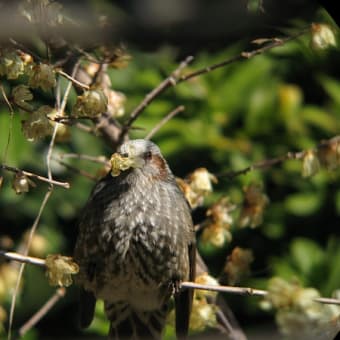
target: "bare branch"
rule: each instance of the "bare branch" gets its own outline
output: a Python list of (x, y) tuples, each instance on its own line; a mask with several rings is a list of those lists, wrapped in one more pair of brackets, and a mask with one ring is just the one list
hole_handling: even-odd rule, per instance
[(246, 174), (249, 172), (254, 170), (265, 169), (272, 167), (272, 166), (280, 164), (287, 160), (292, 159), (302, 159), (305, 153), (303, 150), (302, 152), (298, 152), (294, 153), (293, 152), (289, 152), (285, 155), (271, 159), (264, 160), (253, 164), (243, 169), (235, 171), (231, 171), (223, 172), (216, 174), (215, 173), (216, 177), (226, 177), (231, 180), (237, 176)]
[(13, 107), (10, 102), (2, 85), (2, 84), (0, 85), (1, 93), (9, 109), (10, 113), (10, 118), (8, 135), (6, 145), (4, 150), (3, 159), (4, 163), (6, 161), (7, 157), (8, 150), (10, 143), (12, 135), (12, 131), (13, 123), (14, 112)]
[(23, 336), (41, 320), (52, 308), (60, 299), (64, 297), (66, 293), (66, 289), (62, 287), (63, 288), (58, 288), (56, 291), (48, 301), (30, 318), (19, 330), (19, 336)]
[[(300, 160), (304, 158), (306, 154), (305, 150), (301, 151), (295, 152), (289, 152), (282, 156), (270, 159), (263, 160), (255, 163), (243, 169), (235, 171), (228, 171), (215, 174), (215, 176), (220, 178), (225, 177), (231, 180), (237, 176), (246, 174), (251, 171), (256, 170), (263, 169), (267, 169), (271, 167), (292, 159)], [(329, 139), (321, 141), (313, 150), (317, 150), (326, 146), (329, 146), (333, 144), (340, 143), (340, 136), (335, 136)]]
[(83, 154), (69, 153), (59, 154), (60, 159), (67, 158), (73, 158), (85, 160), (92, 162), (103, 164), (105, 165), (108, 164), (108, 161), (105, 156), (92, 156)]
[(43, 259), (38, 258), (20, 254), (19, 253), (11, 252), (0, 250), (0, 256), (4, 257), (7, 259), (20, 262), (23, 263), (31, 264), (41, 266), (45, 266), (45, 260)]
[(146, 140), (150, 140), (160, 129), (163, 125), (164, 125), (171, 119), (179, 113), (184, 111), (185, 107), (183, 105), (179, 106), (170, 112), (155, 126), (153, 128), (147, 135), (145, 138)]
[(69, 80), (76, 85), (84, 89), (89, 90), (90, 88), (89, 86), (79, 81), (72, 76), (71, 76), (65, 72), (61, 70), (56, 71), (61, 75)]
[(186, 288), (204, 290), (214, 291), (233, 294), (249, 296), (263, 296), (267, 295), (267, 291), (263, 290), (255, 289), (247, 287), (224, 286), (218, 285), (210, 285), (200, 284), (192, 282), (182, 282), (181, 285), (182, 288)]
[(129, 118), (122, 129), (120, 138), (122, 141), (124, 137), (133, 123), (148, 105), (160, 94), (165, 91), (168, 87), (176, 85), (180, 76), (180, 72), (186, 67), (193, 61), (193, 56), (189, 56), (179, 64), (179, 65), (171, 74), (171, 75), (161, 82), (159, 85), (146, 95), (142, 102), (132, 111)]
[(201, 75), (208, 73), (219, 68), (224, 67), (228, 65), (237, 61), (247, 60), (255, 56), (263, 53), (274, 48), (279, 47), (292, 40), (294, 40), (309, 32), (309, 29), (304, 29), (296, 34), (288, 37), (280, 38), (276, 38), (270, 39), (271, 42), (257, 49), (250, 51), (244, 51), (237, 55), (221, 62), (208, 66), (188, 74), (181, 76), (176, 83), (180, 83)]
[[(194, 289), (214, 291), (224, 293), (234, 294), (238, 295), (247, 296), (260, 296), (262, 297), (267, 295), (268, 291), (264, 290), (256, 289), (248, 287), (223, 286), (221, 285), (210, 285), (200, 284), (192, 282), (182, 282), (180, 286), (183, 288)], [(321, 297), (319, 298), (313, 298), (314, 301), (326, 304), (333, 304), (340, 305), (340, 299), (326, 298)]]
[[(29, 251), (31, 241), (34, 234), (39, 223), (44, 209), (52, 193), (51, 186), (47, 192), (46, 192), (38, 213), (31, 228), (29, 233), (27, 245), (24, 251), (24, 254), (26, 257)], [(20, 267), (18, 275), (12, 297), (10, 311), (9, 319), (8, 336), (8, 340), (12, 339), (11, 338), (11, 332), (13, 323), (15, 306), (16, 304), (16, 299), (24, 269), (25, 267), (25, 263), (23, 263)]]
[(59, 159), (55, 158), (52, 158), (56, 161), (61, 165), (75, 173), (83, 176), (91, 180), (96, 181), (98, 180), (98, 178), (87, 172), (78, 168), (74, 167), (71, 165), (64, 162)]
[(14, 167), (3, 164), (0, 164), (0, 168), (4, 170), (12, 172), (17, 173), (24, 175), (28, 177), (34, 178), (43, 182), (60, 186), (67, 189), (70, 188), (70, 184), (67, 182), (62, 182), (47, 178), (48, 177), (41, 176), (37, 174), (33, 173)]
[[(181, 283), (181, 288), (204, 290), (220, 292), (246, 296), (266, 296), (269, 291), (248, 287), (226, 286), (222, 285), (214, 285), (200, 284), (193, 282), (188, 282), (186, 281)], [(45, 266), (45, 259), (24, 255), (17, 253), (0, 250), (0, 256), (1, 256), (7, 259), (24, 263), (41, 266)], [(333, 304), (340, 305), (340, 299), (319, 297), (314, 299), (315, 301), (326, 304)]]

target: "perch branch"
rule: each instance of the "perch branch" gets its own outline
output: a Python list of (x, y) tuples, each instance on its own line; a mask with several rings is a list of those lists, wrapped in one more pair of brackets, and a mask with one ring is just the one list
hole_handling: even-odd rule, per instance
[(7, 259), (20, 262), (23, 263), (31, 264), (41, 266), (45, 266), (45, 260), (43, 259), (29, 256), (13, 252), (11, 252), (0, 250), (0, 256), (1, 256)]
[[(246, 296), (260, 296), (262, 297), (267, 295), (269, 291), (247, 287), (224, 286), (220, 285), (208, 285), (200, 284), (192, 282), (182, 282), (180, 286), (183, 288), (194, 289), (214, 291), (219, 292), (239, 295)], [(340, 299), (326, 298), (321, 297), (319, 298), (314, 298), (313, 300), (320, 303), (340, 305)]]
[[(224, 293), (246, 296), (258, 296), (262, 297), (267, 295), (269, 291), (247, 287), (228, 286), (220, 285), (209, 285), (192, 282), (185, 281), (180, 284), (180, 287), (186, 289), (193, 289), (214, 291)], [(24, 255), (13, 252), (9, 252), (0, 250), (0, 256), (7, 258), (7, 259), (24, 263), (41, 266), (45, 266), (45, 260), (40, 258)], [(340, 305), (340, 299), (319, 297), (320, 298), (314, 298), (314, 301), (326, 304), (331, 304)]]

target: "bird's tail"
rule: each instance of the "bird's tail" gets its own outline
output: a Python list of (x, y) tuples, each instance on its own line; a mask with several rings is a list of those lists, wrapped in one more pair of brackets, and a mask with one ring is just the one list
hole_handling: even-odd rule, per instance
[(152, 340), (159, 340), (162, 338), (162, 334), (165, 327), (166, 318), (168, 313), (168, 307), (166, 303), (161, 309), (153, 311), (144, 311), (133, 309), (130, 305), (121, 302), (112, 304), (108, 303), (105, 303), (105, 311), (110, 322), (109, 339), (120, 340), (132, 339), (135, 340), (143, 340), (147, 339)]

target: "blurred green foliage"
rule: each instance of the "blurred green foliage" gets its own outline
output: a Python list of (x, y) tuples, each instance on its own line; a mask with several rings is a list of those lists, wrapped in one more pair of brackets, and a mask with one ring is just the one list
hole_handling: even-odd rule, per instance
[[(176, 175), (182, 177), (199, 167), (206, 167), (213, 173), (241, 169), (255, 162), (283, 155), (290, 151), (297, 151), (315, 146), (320, 140), (330, 138), (338, 133), (340, 125), (340, 66), (338, 49), (319, 54), (310, 49), (306, 36), (259, 56), (221, 68), (172, 88), (157, 98), (138, 119), (131, 134), (132, 138), (144, 137), (161, 118), (178, 105), (185, 105), (185, 111), (167, 123), (154, 137)], [(222, 249), (203, 255), (214, 274), (219, 274), (232, 248), (237, 245), (252, 249), (255, 257), (252, 277), (241, 284), (263, 288), (267, 279), (274, 275), (299, 278), (303, 284), (317, 288), (327, 297), (340, 285), (340, 254), (338, 225), (340, 210), (339, 171), (329, 172), (323, 170), (313, 178), (301, 178), (301, 161), (289, 161), (264, 171), (254, 171), (231, 180), (222, 177), (206, 203), (206, 207), (222, 195), (229, 195), (234, 203), (242, 204), (242, 187), (252, 182), (262, 183), (271, 202), (265, 212), (263, 225), (256, 229), (237, 229), (237, 222), (233, 227), (233, 241)], [(71, 182), (70, 190), (56, 187), (43, 214), (37, 233), (47, 242), (40, 256), (52, 253), (71, 255), (76, 234), (76, 219), (90, 192), (92, 181), (68, 170), (54, 162), (52, 168), (55, 179)], [(126, 69), (109, 71), (113, 89), (123, 92), (127, 98), (126, 111), (130, 112), (162, 79), (176, 68), (177, 50), (167, 47), (153, 53), (145, 53), (135, 50), (129, 51), (133, 58)], [(25, 140), (21, 131), (21, 114), (16, 112), (12, 118), (3, 104), (0, 115), (0, 152), (6, 164), (46, 176), (45, 158), (49, 140), (32, 143)], [(37, 187), (24, 195), (16, 195), (11, 186), (11, 173), (4, 173), (4, 182), (1, 188), (0, 222), (1, 234), (10, 236), (14, 241), (13, 250), (22, 242), (22, 236), (30, 227), (39, 209), (47, 185), (36, 181)], [(24, 277), (22, 293), (17, 303), (15, 318), (15, 327), (19, 326), (42, 305), (53, 292), (40, 268), (27, 266)], [(44, 334), (50, 334), (52, 326), (54, 334), (78, 334), (75, 317), (76, 292), (71, 288), (68, 294), (46, 317), (39, 328), (28, 333), (25, 339), (35, 339)], [(103, 155), (109, 156), (112, 152), (99, 137), (90, 135), (72, 126), (70, 140), (56, 144), (54, 154), (69, 152), (96, 156)], [(245, 328), (261, 317), (265, 322), (268, 318), (256, 306), (258, 299), (228, 297), (231, 309), (236, 313)], [(212, 53), (203, 52), (196, 56), (195, 61), (186, 72), (218, 62), (239, 53), (245, 48), (241, 43), (224, 50)], [(105, 334), (108, 328), (100, 304), (90, 332)], [(68, 164), (94, 174), (100, 166), (81, 160), (66, 159)], [(194, 212), (195, 221), (199, 222), (204, 215), (204, 208)], [(76, 101), (74, 92), (69, 102)], [(7, 296), (6, 307), (10, 300)], [(41, 95), (37, 90), (35, 96)]]

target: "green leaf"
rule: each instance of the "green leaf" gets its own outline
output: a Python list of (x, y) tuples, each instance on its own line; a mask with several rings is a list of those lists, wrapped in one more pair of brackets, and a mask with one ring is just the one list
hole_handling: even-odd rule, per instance
[(291, 243), (290, 251), (292, 255), (292, 259), (294, 263), (298, 269), (303, 275), (308, 276), (315, 268), (317, 266), (324, 260), (324, 253), (320, 247), (315, 241), (304, 238), (298, 238), (293, 240), (292, 245)]
[(307, 216), (312, 214), (316, 212), (320, 208), (321, 202), (321, 196), (314, 192), (304, 192), (291, 195), (285, 200), (284, 205), (287, 211), (292, 214), (299, 216)]

